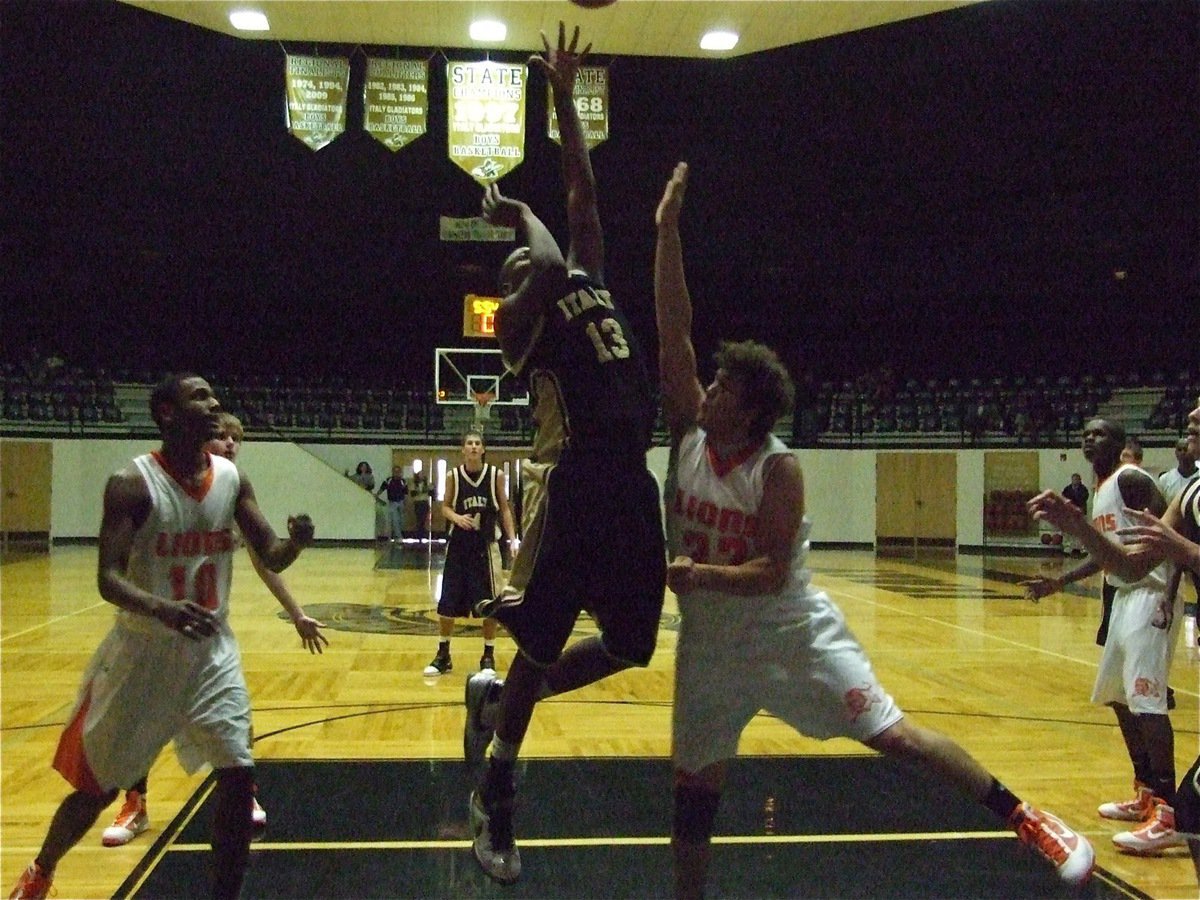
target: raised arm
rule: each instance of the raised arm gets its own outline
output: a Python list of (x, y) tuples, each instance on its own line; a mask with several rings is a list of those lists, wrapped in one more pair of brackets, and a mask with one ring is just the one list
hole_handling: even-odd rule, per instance
[(283, 571), (298, 557), (301, 551), (312, 543), (314, 531), (312, 520), (306, 515), (289, 516), (287, 524), (289, 535), (287, 539), (281, 540), (267, 521), (258, 504), (252, 487), (247, 477), (242, 472), (235, 514), (235, 518), (248, 544), (256, 552), (267, 569), (273, 572)]
[(703, 393), (697, 377), (697, 363), (691, 336), (692, 308), (683, 266), (679, 219), (687, 183), (688, 165), (680, 161), (676, 166), (656, 211), (657, 238), (654, 279), (657, 327), (659, 336), (659, 364), (666, 419), (675, 440), (695, 423)]
[(501, 273), (502, 289), (505, 295), (496, 313), (496, 334), (507, 361), (513, 362), (519, 359), (530, 343), (541, 315), (558, 296), (557, 289), (565, 280), (567, 267), (558, 244), (545, 226), (527, 204), (504, 196), (494, 182), (486, 187), (482, 202), (482, 217), (491, 224), (518, 228), (525, 244), (508, 258)]
[(603, 280), (603, 235), (598, 210), (596, 184), (580, 119), (574, 103), (574, 93), (577, 73), (591, 47), (590, 43), (578, 53), (579, 28), (575, 26), (569, 46), (566, 41), (565, 24), (560, 20), (557, 45), (552, 49), (543, 32), (544, 54), (530, 57), (529, 64), (543, 70), (550, 85), (561, 136), (563, 176), (567, 194), (567, 211), (570, 240), (567, 258), (567, 268), (580, 268), (598, 280)]

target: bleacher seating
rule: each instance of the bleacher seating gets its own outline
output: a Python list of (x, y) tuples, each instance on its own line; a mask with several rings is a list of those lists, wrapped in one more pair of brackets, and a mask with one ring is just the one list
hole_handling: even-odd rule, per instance
[[(796, 446), (1074, 446), (1086, 419), (1096, 414), (1116, 418), (1149, 445), (1172, 443), (1186, 429), (1186, 417), (1200, 393), (1200, 374), (1190, 370), (1173, 373), (1156, 370), (1144, 376), (1133, 371), (1125, 374), (901, 379), (890, 375), (805, 384), (804, 399), (777, 427), (779, 435)], [(226, 407), (243, 419), (249, 433), (293, 439), (435, 442), (457, 441), (463, 422), (456, 407), (446, 408), (434, 401), (432, 385), (397, 383), (354, 384), (335, 376), (308, 381), (233, 377), (213, 384)], [(0, 431), (8, 433), (71, 434), (154, 433), (144, 402), (157, 372), (125, 373), (118, 382), (107, 371), (88, 372), (63, 364), (40, 367), (0, 362)], [(496, 406), (485, 424), (490, 442), (528, 443), (532, 428), (528, 406)], [(666, 430), (660, 420), (655, 438), (665, 440)]]

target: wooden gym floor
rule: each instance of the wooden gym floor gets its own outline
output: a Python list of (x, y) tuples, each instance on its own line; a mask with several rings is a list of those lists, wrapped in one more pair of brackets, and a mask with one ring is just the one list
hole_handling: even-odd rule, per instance
[[(656, 896), (667, 890), (666, 834), (671, 683), (678, 618), (670, 595), (653, 665), (539, 705), (524, 750), (529, 801), (518, 814), (518, 836), (542, 837), (525, 852), (528, 883), (506, 892), (483, 879), (470, 858), (461, 812), (469, 786), (461, 760), (463, 682), (479, 661), (479, 630), (464, 623), (453, 641), (454, 671), (434, 680), (420, 674), (436, 649), (437, 554), (386, 547), (310, 549), (284, 576), (309, 613), (326, 622), (331, 645), (323, 656), (309, 656), (242, 554), (234, 571), (233, 618), (254, 703), (262, 798), (270, 823), (253, 866), (246, 896), (303, 896), (306, 884), (323, 896), (531, 896), (557, 889), (538, 875), (561, 865), (551, 853), (562, 828), (531, 813), (537, 791), (587, 789), (589, 817), (608, 789), (644, 769), (646, 787), (597, 821), (651, 820), (643, 838), (617, 841), (563, 834), (591, 883), (575, 884), (580, 896)], [(1014, 583), (1031, 572), (1056, 572), (1070, 562), (1061, 556), (884, 558), (858, 551), (817, 551), (811, 556), (815, 582), (841, 605), (889, 691), (913, 719), (951, 735), (1022, 796), (1057, 813), (1092, 839), (1100, 867), (1090, 895), (1171, 898), (1200, 896), (1187, 853), (1143, 860), (1118, 854), (1108, 838), (1122, 827), (1094, 815), (1098, 802), (1128, 795), (1132, 776), (1111, 712), (1088, 703), (1099, 650), (1094, 644), (1099, 587), (1094, 581), (1033, 606)], [(12, 554), (0, 564), (0, 877), (6, 890), (36, 852), (50, 817), (67, 788), (49, 763), (88, 658), (112, 620), (112, 609), (95, 591), (95, 546), (59, 546), (47, 553)], [(903, 870), (914, 845), (869, 834), (838, 858), (814, 857), (823, 840), (762, 843), (763, 822), (748, 830), (744, 819), (763, 815), (759, 785), (776, 786), (781, 835), (801, 785), (827, 783), (830, 797), (892, 808), (872, 779), (879, 761), (852, 741), (807, 741), (764, 714), (747, 728), (740, 751), (748, 758), (722, 809), (718, 832), (731, 835), (716, 856), (713, 896), (959, 896), (946, 882), (843, 883), (826, 877), (832, 866)], [(102, 849), (99, 836), (115, 806), (60, 864), (55, 886), (59, 898), (159, 897), (172, 860), (193, 890), (202, 871), (204, 775), (185, 776), (168, 750), (150, 772), (150, 831), (121, 848)], [(1181, 644), (1173, 672), (1178, 772), (1184, 772), (1198, 752), (1198, 685), (1196, 652)], [(442, 824), (434, 842), (373, 841), (371, 823), (409, 801)], [(321, 845), (303, 843), (310, 828), (355, 851), (355, 879), (374, 868), (382, 873), (338, 892)], [(625, 858), (642, 841), (654, 861), (646, 881), (628, 881), (638, 865)], [(360, 815), (363, 831), (322, 831), (324, 821)], [(1000, 850), (980, 855), (1012, 861), (1012, 841), (997, 833)], [(502, 674), (512, 658), (512, 645), (501, 635), (497, 657)], [(262, 875), (279, 859), (294, 881)], [(1005, 896), (962, 881), (967, 895)], [(862, 849), (886, 844), (893, 856), (864, 856)], [(313, 882), (295, 873), (325, 873)], [(294, 839), (285, 855), (276, 843)], [(862, 763), (851, 774), (842, 761)]]

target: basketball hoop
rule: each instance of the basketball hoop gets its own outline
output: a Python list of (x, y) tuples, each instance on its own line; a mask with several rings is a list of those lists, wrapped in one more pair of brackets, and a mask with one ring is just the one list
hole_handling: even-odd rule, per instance
[(474, 421), (476, 426), (480, 428), (491, 418), (491, 408), (496, 399), (496, 393), (490, 390), (481, 392), (475, 391), (470, 392), (472, 397), (475, 409)]

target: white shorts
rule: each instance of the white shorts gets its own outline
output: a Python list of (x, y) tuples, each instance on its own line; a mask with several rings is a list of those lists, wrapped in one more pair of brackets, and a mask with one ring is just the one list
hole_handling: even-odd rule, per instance
[(685, 611), (677, 651), (672, 731), (674, 765), (682, 770), (695, 773), (714, 763), (734, 757), (742, 730), (760, 710), (767, 710), (801, 734), (818, 739), (849, 737), (866, 743), (904, 717), (892, 697), (882, 688), (862, 647), (850, 631), (841, 612), (823, 592), (815, 592), (801, 601), (802, 611), (779, 622), (756, 622), (741, 626), (714, 616), (706, 628), (689, 629)]
[(146, 774), (162, 748), (173, 739), (180, 763), (190, 775), (206, 764), (216, 768), (252, 766), (250, 704), (236, 641), (225, 622), (210, 639), (193, 641), (148, 619), (144, 627), (132, 628), (119, 622), (106, 636), (86, 669), (76, 706), (59, 743), (54, 765), (75, 788), (94, 793), (129, 787)]
[(1162, 588), (1118, 588), (1114, 600), (1108, 634), (1100, 662), (1092, 697), (1093, 702), (1106, 705), (1117, 703), (1126, 705), (1136, 714), (1167, 714), (1167, 685), (1173, 654), (1183, 617), (1183, 602), (1177, 592), (1174, 602)]

